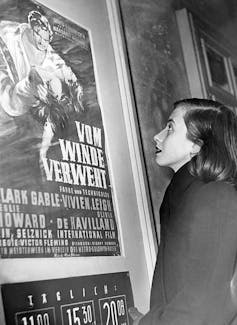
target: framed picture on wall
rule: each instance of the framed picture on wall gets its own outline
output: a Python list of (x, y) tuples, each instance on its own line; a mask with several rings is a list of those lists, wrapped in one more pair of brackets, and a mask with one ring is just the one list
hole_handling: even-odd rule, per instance
[(231, 79), (229, 65), (229, 58), (225, 56), (225, 54), (220, 52), (214, 47), (210, 45), (202, 38), (201, 41), (203, 53), (205, 64), (208, 80), (210, 86), (218, 88), (227, 92), (233, 94), (233, 86), (231, 82)]
[[(210, 98), (221, 102), (236, 111), (237, 103), (236, 73), (235, 69), (236, 65), (235, 61), (236, 53), (235, 47), (226, 39), (224, 35), (202, 20), (194, 15), (186, 9), (177, 10), (176, 16), (179, 29), (187, 73), (192, 97)], [(187, 47), (191, 50), (186, 51)]]

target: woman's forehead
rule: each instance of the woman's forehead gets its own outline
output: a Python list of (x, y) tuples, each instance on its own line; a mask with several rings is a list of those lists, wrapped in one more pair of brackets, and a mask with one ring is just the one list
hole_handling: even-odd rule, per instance
[(170, 119), (175, 120), (173, 121), (179, 120), (177, 121), (182, 120), (183, 120), (183, 117), (185, 113), (185, 111), (184, 107), (180, 106), (182, 107), (178, 107), (175, 109), (174, 110), (171, 114), (169, 118)]

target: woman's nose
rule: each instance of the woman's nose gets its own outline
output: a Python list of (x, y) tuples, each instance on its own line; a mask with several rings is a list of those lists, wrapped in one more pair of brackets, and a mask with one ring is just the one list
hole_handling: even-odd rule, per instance
[(160, 132), (154, 136), (154, 140), (157, 142), (161, 142), (159, 143), (163, 142), (166, 136), (167, 132), (166, 128), (164, 129)]

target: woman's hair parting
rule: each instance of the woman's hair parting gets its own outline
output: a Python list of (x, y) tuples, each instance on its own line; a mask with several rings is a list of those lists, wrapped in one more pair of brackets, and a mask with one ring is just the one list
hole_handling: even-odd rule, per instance
[(205, 99), (192, 98), (178, 101), (174, 104), (174, 108), (181, 107), (185, 110), (184, 119), (187, 129), (187, 138), (196, 144), (200, 146), (200, 150), (190, 161), (190, 173), (199, 177), (206, 182), (222, 180), (237, 186), (237, 116), (231, 109), (216, 101)]

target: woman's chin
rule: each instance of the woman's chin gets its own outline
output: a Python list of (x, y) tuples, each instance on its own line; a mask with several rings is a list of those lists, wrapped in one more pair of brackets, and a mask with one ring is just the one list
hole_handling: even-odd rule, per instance
[(157, 165), (161, 167), (162, 165), (162, 167), (165, 166), (164, 162), (162, 162), (162, 160), (160, 156), (158, 155), (160, 154), (156, 154), (156, 159), (155, 160)]

